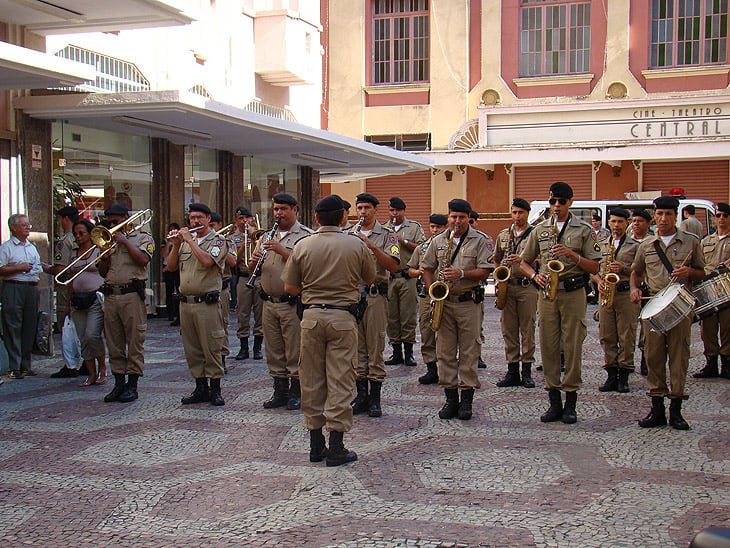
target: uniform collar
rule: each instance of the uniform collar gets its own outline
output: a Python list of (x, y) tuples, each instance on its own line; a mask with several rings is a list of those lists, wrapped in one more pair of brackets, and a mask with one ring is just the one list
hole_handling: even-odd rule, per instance
[(383, 225), (379, 223), (380, 222), (376, 219), (373, 227), (371, 230), (372, 233), (379, 233), (383, 232)]
[(329, 232), (342, 232), (339, 226), (320, 226), (318, 230), (317, 231), (318, 233)]

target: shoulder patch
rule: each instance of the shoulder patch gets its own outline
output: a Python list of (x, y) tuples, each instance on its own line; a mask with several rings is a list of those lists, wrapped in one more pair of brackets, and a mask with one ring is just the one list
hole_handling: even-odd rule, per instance
[(63, 260), (62, 259), (62, 255), (61, 253), (57, 253), (54, 255), (54, 259), (57, 261)]
[(547, 230), (545, 230), (541, 232), (539, 236), (541, 237), (539, 238), (546, 238), (550, 236), (550, 232)]
[(591, 231), (590, 234), (590, 238), (595, 241), (597, 241), (598, 235), (598, 233)]
[(398, 241), (397, 236), (393, 233), (392, 232), (389, 236), (389, 242), (397, 247), (398, 245)]
[(59, 252), (63, 249), (64, 244), (62, 240), (58, 240), (55, 246), (55, 250)]
[(222, 247), (224, 243), (225, 242), (221, 239), (216, 239), (215, 244), (215, 246), (220, 247)]
[(597, 252), (601, 251), (601, 247), (599, 243), (597, 242), (595, 243), (594, 244), (594, 250)]
[(494, 249), (494, 245), (491, 239), (489, 239), (486, 244), (487, 251), (491, 253), (492, 253)]
[(220, 249), (218, 246), (214, 246), (210, 251), (210, 255), (215, 258), (217, 258), (218, 257), (220, 253)]
[(391, 255), (399, 255), (400, 253), (400, 249), (398, 245), (392, 245), (390, 249)]
[(146, 247), (146, 250), (151, 256), (154, 252), (155, 248), (154, 243), (150, 242), (151, 243), (148, 243)]

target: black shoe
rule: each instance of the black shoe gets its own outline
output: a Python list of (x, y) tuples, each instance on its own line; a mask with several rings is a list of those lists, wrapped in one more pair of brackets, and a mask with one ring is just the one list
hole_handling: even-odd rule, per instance
[(108, 403), (118, 401), (120, 396), (125, 388), (125, 376), (122, 374), (114, 374), (115, 381), (115, 385), (111, 391), (104, 397), (104, 401)]
[(478, 369), (486, 369), (487, 367), (486, 363), (484, 361), (480, 356), (478, 359)]
[(438, 375), (437, 364), (435, 361), (426, 363), (427, 370), (426, 374), (418, 378), (418, 382), (425, 385), (437, 383), (439, 378)]
[(170, 326), (180, 326), (180, 323), (179, 318), (175, 318), (170, 324)]
[(522, 378), (522, 386), (526, 388), (534, 388), (535, 384), (532, 378), (531, 373), (532, 363), (523, 363), (521, 369), (522, 375), (521, 380)]
[(381, 402), (380, 400), (381, 392), (382, 382), (370, 380), (369, 382), (368, 405), (368, 416), (375, 418), (382, 416)]
[(356, 382), (356, 387), (357, 393), (355, 399), (350, 403), (353, 410), (353, 414), (360, 414), (368, 411), (368, 379), (358, 379)]
[(235, 356), (235, 360), (245, 360), (249, 358), (248, 337), (238, 339), (240, 340), (240, 348), (239, 353)]
[(210, 403), (215, 406), (222, 406), (226, 404), (221, 394), (220, 378), (210, 378)]
[(185, 405), (201, 403), (210, 401), (210, 392), (207, 378), (203, 377), (200, 378), (196, 378), (196, 387), (192, 393), (188, 396), (181, 398), (181, 403)]
[(413, 343), (403, 343), (404, 351), (404, 362), (406, 366), (413, 367), (417, 365), (417, 363), (413, 355)]
[(563, 413), (563, 408), (561, 394), (558, 389), (550, 389), (548, 393), (550, 405), (548, 409), (540, 418), (541, 422), (554, 422), (562, 419)]
[(642, 351), (642, 354), (640, 364), (640, 374), (645, 377), (648, 376), (648, 369), (646, 360), (644, 355)]
[(328, 455), (328, 450), (326, 446), (326, 442), (321, 428), (314, 430), (310, 430), (310, 451), (309, 458), (310, 462), (322, 462)]
[(665, 426), (667, 423), (665, 406), (663, 397), (659, 396), (652, 396), (652, 406), (650, 412), (646, 417), (638, 421), (638, 425), (643, 428), (648, 428), (660, 426)]
[(8, 374), (8, 378), (12, 380), (22, 380), (24, 377), (22, 372), (17, 370), (11, 370)]
[(263, 336), (254, 336), (253, 351), (253, 359), (258, 360), (263, 359), (262, 348)]
[(50, 378), (70, 378), (79, 376), (77, 370), (68, 368), (65, 364), (60, 370), (50, 375)]
[(457, 389), (444, 389), (446, 401), (438, 414), (439, 418), (446, 420), (455, 418), (458, 414), (459, 410), (459, 394)]
[(565, 404), (563, 408), (563, 411), (561, 419), (563, 423), (568, 424), (573, 424), (577, 422), (576, 406), (577, 398), (577, 392), (566, 392)]
[(223, 371), (224, 371), (224, 375), (228, 373), (228, 370), (226, 366), (226, 356), (221, 356)]
[(684, 419), (681, 414), (682, 398), (673, 398), (670, 400), (669, 415), (669, 425), (673, 428), (679, 430), (689, 430), (690, 428), (689, 424)]
[(118, 400), (119, 402), (126, 403), (136, 400), (138, 397), (137, 387), (138, 375), (130, 374), (127, 377), (127, 382), (125, 386), (124, 391), (119, 395)]
[(343, 432), (338, 432), (332, 431), (330, 434), (330, 442), (328, 454), (326, 457), (326, 464), (328, 467), (341, 465), (350, 462), (357, 461), (357, 455), (355, 452), (347, 450), (344, 446), (343, 441)]
[(473, 398), (474, 394), (474, 389), (466, 389), (461, 391), (461, 398), (458, 409), (458, 415), (457, 415), (460, 420), (470, 420), (472, 417)]
[(726, 379), (730, 379), (730, 356), (720, 355), (721, 364), (721, 368), (720, 377)]
[(617, 393), (626, 393), (630, 392), (628, 381), (629, 375), (632, 371), (630, 369), (620, 368), (618, 371), (618, 378)]
[(538, 365), (537, 367), (536, 365), (536, 371), (543, 371), (543, 367), (542, 365)]
[(289, 389), (289, 382), (288, 378), (274, 377), (274, 391), (271, 398), (263, 403), (263, 408), (270, 409), (282, 407), (287, 405), (289, 397), (288, 393)]
[(599, 387), (598, 391), (602, 392), (617, 391), (618, 387), (618, 367), (606, 367), (607, 379), (603, 385)]
[(718, 361), (719, 357), (716, 355), (712, 356), (706, 356), (706, 366), (697, 373), (693, 374), (693, 378), (716, 378), (720, 376), (719, 369)]
[(298, 378), (291, 377), (290, 382), (288, 400), (286, 406), (286, 410), (297, 410), (301, 408), (301, 393), (300, 382)]
[(561, 351), (560, 358), (560, 370), (561, 372), (565, 372), (565, 356), (564, 352)]
[(384, 362), (384, 365), (391, 366), (401, 365), (404, 364), (404, 361), (401, 344), (400, 343), (392, 344), (393, 352), (392, 356)]
[(508, 364), (508, 368), (507, 372), (503, 378), (496, 383), (496, 387), (513, 387), (520, 386), (522, 383), (520, 378), (520, 374), (519, 369), (520, 365), (519, 362), (513, 362)]

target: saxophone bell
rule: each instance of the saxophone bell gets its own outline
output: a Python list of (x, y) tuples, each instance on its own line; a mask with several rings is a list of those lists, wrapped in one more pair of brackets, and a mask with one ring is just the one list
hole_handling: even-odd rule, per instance
[(565, 265), (559, 260), (555, 258), (553, 250), (554, 246), (557, 245), (558, 235), (557, 220), (554, 214), (551, 219), (551, 239), (546, 268), (547, 268), (548, 279), (543, 291), (543, 295), (545, 299), (551, 302), (556, 301), (560, 275), (565, 269)]

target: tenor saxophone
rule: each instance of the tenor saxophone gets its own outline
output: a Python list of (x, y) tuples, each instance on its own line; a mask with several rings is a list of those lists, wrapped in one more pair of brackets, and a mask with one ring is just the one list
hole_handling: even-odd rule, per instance
[(504, 255), (500, 264), (493, 272), (493, 276), (496, 283), (495, 291), (496, 295), (495, 307), (499, 310), (503, 309), (506, 303), (508, 287), (508, 282), (511, 275), (511, 269), (506, 260), (507, 257), (515, 253), (515, 242), (513, 228), (514, 230), (514, 222), (509, 229), (509, 238), (507, 247), (504, 251)]
[(599, 305), (609, 310), (613, 308), (616, 289), (616, 286), (620, 279), (618, 275), (610, 271), (610, 265), (615, 259), (615, 251), (613, 238), (611, 238), (608, 243), (609, 247), (609, 251), (604, 268), (604, 271), (602, 276), (605, 286), (604, 291), (601, 295)]
[(439, 330), (442, 318), (444, 301), (448, 297), (450, 290), (449, 286), (445, 280), (444, 274), (444, 270), (450, 266), (451, 262), (451, 255), (453, 250), (455, 230), (452, 230), (448, 240), (447, 248), (442, 260), (440, 262), (439, 267), (438, 278), (430, 286), (428, 292), (431, 299), (431, 319), (430, 324), (431, 328), (434, 332)]
[(547, 268), (548, 272), (548, 280), (542, 294), (546, 300), (553, 302), (557, 297), (560, 273), (564, 271), (565, 267), (564, 263), (555, 258), (553, 248), (557, 244), (558, 234), (557, 220), (554, 214), (551, 219), (551, 238), (548, 256)]

